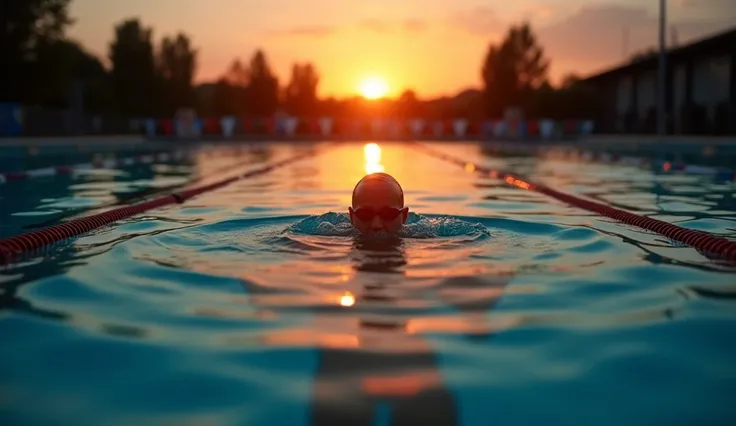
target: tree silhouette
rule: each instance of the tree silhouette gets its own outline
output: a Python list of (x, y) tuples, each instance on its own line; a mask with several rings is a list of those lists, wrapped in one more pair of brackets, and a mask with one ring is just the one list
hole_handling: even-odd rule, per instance
[(561, 89), (568, 89), (580, 83), (582, 80), (579, 76), (573, 73), (568, 73), (570, 74), (565, 75), (562, 80), (560, 86)]
[[(26, 0), (5, 2), (3, 6), (4, 42), (3, 58), (8, 82), (0, 91), (3, 100), (19, 101), (26, 105), (27, 118), (34, 116), (34, 121), (47, 132), (70, 128), (69, 123), (91, 122), (82, 113), (117, 115), (109, 118), (121, 120), (108, 129), (128, 129), (127, 119), (141, 117), (168, 118), (180, 107), (194, 107), (200, 115), (214, 118), (226, 115), (273, 117), (282, 108), (299, 117), (328, 115), (336, 118), (336, 128), (346, 131), (358, 122), (373, 118), (443, 120), (454, 118), (466, 118), (476, 121), (486, 117), (501, 118), (508, 107), (521, 107), (527, 119), (544, 118), (566, 119), (600, 117), (603, 110), (597, 91), (573, 74), (566, 76), (558, 88), (553, 88), (547, 80), (549, 62), (530, 25), (526, 22), (510, 27), (501, 41), (489, 45), (481, 67), (482, 90), (469, 88), (454, 95), (434, 99), (420, 98), (415, 91), (407, 90), (400, 97), (369, 101), (361, 97), (318, 99), (317, 92), (321, 77), (312, 63), (294, 63), (287, 85), (280, 92), (279, 81), (262, 50), (255, 51), (249, 61), (234, 60), (218, 80), (193, 87), (199, 52), (185, 33), (178, 33), (154, 42), (152, 28), (143, 26), (138, 19), (125, 20), (116, 25), (108, 54), (112, 66), (108, 69), (78, 43), (66, 38), (65, 30), (71, 23), (67, 11), (70, 0)], [(269, 130), (274, 122), (255, 119), (247, 121), (245, 129)], [(656, 50), (648, 49), (632, 56), (631, 61), (644, 60), (656, 54)], [(718, 110), (719, 123), (726, 123), (730, 109), (725, 105)], [(703, 120), (687, 119), (682, 128), (706, 127), (692, 124)], [(44, 108), (65, 109), (72, 114), (47, 113)], [(692, 106), (687, 106), (686, 117), (697, 116)], [(728, 125), (718, 124), (718, 129), (728, 129)]]
[(97, 57), (89, 53), (78, 43), (68, 40), (44, 40), (36, 46), (36, 61), (40, 70), (45, 70), (44, 77), (38, 80), (33, 88), (32, 96), (38, 103), (46, 106), (63, 108), (70, 107), (70, 93), (80, 90), (83, 110), (90, 112), (111, 112), (114, 108), (115, 102), (107, 71)]
[(5, 72), (4, 81), (14, 83), (0, 85), (0, 98), (27, 103), (35, 101), (29, 98), (36, 83), (47, 75), (51, 70), (42, 66), (37, 60), (38, 48), (41, 44), (49, 44), (63, 38), (67, 28), (72, 22), (68, 15), (68, 7), (71, 0), (25, 0), (21, 1), (4, 1), (2, 8), (2, 31), (3, 47), (2, 52), (3, 67)]
[(412, 90), (404, 90), (396, 102), (396, 113), (398, 117), (405, 119), (417, 118), (421, 116), (422, 114), (420, 106), (420, 102), (417, 98), (416, 92)]
[(509, 33), (507, 42), (511, 44), (512, 48), (512, 55), (517, 78), (517, 88), (523, 91), (529, 92), (540, 87), (546, 81), (549, 62), (544, 56), (543, 48), (537, 42), (536, 36), (533, 33), (529, 24), (526, 23), (518, 27), (511, 27)]
[(263, 52), (259, 49), (254, 55), (250, 63), (249, 72), (248, 97), (250, 101), (249, 109), (251, 114), (258, 116), (272, 116), (276, 111), (279, 105), (279, 87), (278, 80), (272, 71)]
[(216, 82), (210, 108), (213, 114), (217, 116), (234, 115), (244, 115), (248, 113), (248, 87), (250, 83), (250, 75), (249, 71), (242, 63), (239, 59), (235, 59), (231, 64), (223, 76)]
[(179, 34), (174, 38), (165, 37), (162, 41), (158, 61), (159, 71), (162, 78), (166, 115), (172, 115), (180, 107), (195, 107), (195, 94), (192, 85), (197, 63), (197, 53), (193, 48), (189, 38), (183, 34)]
[(491, 45), (486, 56), (481, 72), (484, 84), (484, 101), (486, 113), (491, 116), (500, 117), (506, 107), (519, 107), (528, 106), (531, 94), (546, 81), (549, 62), (544, 56), (543, 48), (538, 44), (529, 24), (525, 23), (517, 27), (512, 25), (505, 38), (499, 46)]
[(247, 88), (250, 83), (250, 73), (248, 69), (239, 59), (235, 59), (230, 66), (223, 77), (224, 79), (229, 85), (237, 87)]
[(311, 116), (315, 115), (318, 101), (317, 96), (317, 89), (319, 82), (319, 77), (314, 67), (309, 62), (303, 65), (294, 64), (292, 70), (291, 79), (285, 90), (284, 105), (287, 112), (299, 116)]
[(129, 117), (142, 117), (155, 116), (157, 112), (158, 86), (159, 79), (157, 75), (151, 29), (142, 27), (141, 23), (136, 19), (131, 19), (123, 22), (115, 27), (115, 40), (110, 44), (109, 56), (112, 66), (111, 72), (113, 85), (121, 113)]
[(484, 106), (487, 115), (493, 117), (500, 117), (505, 106), (512, 101), (511, 99), (516, 85), (514, 72), (512, 67), (511, 58), (508, 47), (504, 45), (500, 46), (490, 45), (482, 70), (482, 76), (484, 84)]

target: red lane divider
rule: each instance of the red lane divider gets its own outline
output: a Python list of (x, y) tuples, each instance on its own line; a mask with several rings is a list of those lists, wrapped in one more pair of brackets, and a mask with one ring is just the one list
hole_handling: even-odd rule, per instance
[(306, 153), (288, 158), (245, 173), (241, 175), (220, 180), (213, 183), (180, 191), (148, 201), (81, 218), (75, 219), (65, 223), (12, 237), (0, 241), (0, 264), (7, 264), (15, 257), (20, 255), (66, 239), (81, 235), (92, 230), (141, 213), (149, 210), (176, 203), (182, 203), (191, 198), (206, 192), (223, 187), (236, 181), (267, 173), (273, 170), (306, 158), (316, 156), (318, 152), (308, 152)]
[(532, 183), (527, 179), (503, 170), (496, 170), (473, 164), (435, 150), (417, 142), (413, 142), (413, 146), (435, 157), (457, 164), (470, 172), (479, 172), (494, 178), (499, 178), (510, 184), (526, 190), (532, 190), (549, 196), (576, 207), (591, 211), (627, 224), (643, 228), (695, 248), (703, 252), (716, 255), (730, 261), (736, 261), (736, 241), (714, 236), (705, 232), (683, 228), (676, 225), (659, 220), (631, 213), (603, 204), (591, 201), (553, 189), (544, 185)]

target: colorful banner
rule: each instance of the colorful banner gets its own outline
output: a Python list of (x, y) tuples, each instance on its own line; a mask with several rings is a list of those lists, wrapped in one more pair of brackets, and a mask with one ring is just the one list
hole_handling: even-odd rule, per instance
[(10, 103), (0, 103), (0, 136), (17, 136), (23, 134), (22, 113), (22, 108), (20, 104)]
[(155, 136), (157, 132), (156, 120), (152, 118), (150, 118), (145, 120), (145, 127), (147, 136)]
[(193, 137), (200, 136), (202, 132), (202, 128), (200, 124), (195, 111), (190, 108), (182, 108), (177, 111), (174, 118), (174, 131), (177, 136), (182, 137)]
[[(148, 136), (174, 136), (184, 138), (193, 138), (205, 135), (221, 135), (229, 139), (240, 135), (278, 135), (288, 138), (296, 136), (319, 136), (326, 137), (338, 134), (357, 138), (398, 139), (409, 137), (419, 139), (425, 138), (432, 139), (452, 138), (456, 139), (473, 138), (500, 140), (520, 139), (543, 140), (550, 140), (589, 135), (593, 133), (595, 124), (592, 120), (566, 120), (560, 121), (548, 119), (534, 120), (522, 120), (512, 117), (508, 119), (471, 121), (463, 118), (438, 120), (383, 118), (345, 118), (337, 119), (327, 116), (315, 118), (302, 118), (284, 115), (277, 118), (271, 117), (240, 117), (232, 116), (199, 118), (194, 115), (194, 111), (181, 109), (173, 119), (136, 119), (130, 121), (131, 131), (142, 133)], [(97, 131), (104, 128), (99, 120), (94, 123)]]
[(221, 127), (223, 136), (227, 137), (231, 137), (233, 136), (236, 124), (236, 118), (232, 116), (228, 116), (221, 118)]
[(333, 128), (333, 119), (330, 117), (323, 117), (319, 119), (319, 127), (323, 136), (328, 136), (332, 134)]
[(581, 124), (580, 134), (583, 135), (588, 135), (592, 133), (594, 129), (594, 124), (592, 120), (584, 120)]
[(282, 119), (281, 123), (283, 127), (282, 128), (285, 134), (292, 137), (295, 133), (299, 121), (300, 120), (296, 117), (289, 116)]
[(420, 119), (414, 119), (412, 120), (411, 120), (410, 124), (412, 135), (416, 137), (421, 135), (422, 132), (424, 128), (425, 123), (424, 120)]
[(453, 123), (453, 127), (455, 136), (460, 138), (465, 136), (468, 128), (468, 121), (463, 119), (456, 119)]
[(372, 135), (378, 135), (382, 134), (385, 128), (385, 121), (382, 119), (373, 119), (371, 122), (371, 127)]
[(493, 134), (495, 137), (502, 138), (506, 136), (506, 123), (503, 121), (495, 121), (492, 126)]
[(433, 133), (435, 137), (441, 137), (443, 133), (443, 123), (440, 121), (435, 121), (433, 124)]
[(555, 124), (553, 120), (545, 119), (540, 120), (540, 134), (543, 140), (547, 140), (551, 138), (553, 134)]

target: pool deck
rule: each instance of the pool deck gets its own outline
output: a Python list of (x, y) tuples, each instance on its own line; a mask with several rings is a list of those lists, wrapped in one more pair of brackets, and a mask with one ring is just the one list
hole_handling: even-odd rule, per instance
[(712, 136), (690, 135), (671, 135), (662, 137), (653, 135), (622, 135), (613, 134), (609, 135), (593, 135), (581, 138), (577, 142), (577, 144), (584, 145), (590, 145), (627, 144), (639, 145), (656, 144), (660, 143), (681, 145), (685, 144), (702, 146), (713, 145), (717, 145), (736, 146), (736, 136)]
[[(131, 147), (139, 145), (147, 148), (153, 145), (168, 147), (202, 141), (213, 142), (243, 142), (266, 141), (280, 142), (285, 141), (299, 141), (348, 140), (363, 141), (367, 138), (347, 138), (343, 137), (329, 138), (324, 138), (317, 136), (298, 136), (288, 137), (281, 135), (270, 136), (260, 135), (247, 135), (225, 138), (215, 136), (196, 139), (177, 140), (173, 138), (151, 138), (141, 135), (92, 135), (90, 136), (64, 137), (22, 137), (0, 138), (0, 148), (11, 147), (72, 146), (126, 146)], [(572, 140), (526, 141), (521, 143), (552, 145), (574, 145), (578, 147), (602, 148), (608, 146), (638, 146), (655, 144), (705, 146), (721, 146), (736, 147), (736, 136), (725, 136), (673, 135), (661, 137), (653, 135), (626, 135), (612, 134), (610, 135), (591, 135)], [(422, 138), (426, 141), (455, 141), (459, 139), (452, 137), (444, 138)], [(503, 142), (490, 140), (487, 142)]]
[(145, 137), (138, 135), (94, 135), (90, 136), (60, 137), (18, 137), (0, 138), (0, 147), (50, 146), (69, 145), (92, 144), (111, 144), (132, 145), (143, 144), (149, 142)]

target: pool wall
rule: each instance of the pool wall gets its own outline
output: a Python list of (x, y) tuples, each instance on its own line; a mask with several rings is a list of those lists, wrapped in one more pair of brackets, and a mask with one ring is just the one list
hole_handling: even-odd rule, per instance
[(429, 142), (439, 141), (478, 142), (489, 146), (502, 145), (504, 149), (534, 153), (537, 149), (560, 148), (597, 154), (605, 153), (614, 156), (636, 156), (667, 161), (736, 168), (736, 137), (671, 136), (659, 137), (648, 135), (587, 135), (574, 140), (527, 140), (441, 137), (411, 138), (373, 138), (339, 135), (328, 137), (317, 135), (239, 135), (228, 138), (221, 136), (210, 136), (186, 139), (173, 137), (149, 137), (142, 135), (129, 136), (104, 136), (28, 138), (18, 137), (0, 139), (0, 172), (15, 172), (38, 168), (83, 163), (106, 158), (149, 154), (181, 148), (188, 149), (202, 146), (203, 142), (221, 144), (255, 142), (275, 143), (280, 142), (295, 142), (342, 141), (347, 142), (384, 141), (388, 142), (418, 140)]

